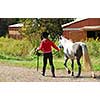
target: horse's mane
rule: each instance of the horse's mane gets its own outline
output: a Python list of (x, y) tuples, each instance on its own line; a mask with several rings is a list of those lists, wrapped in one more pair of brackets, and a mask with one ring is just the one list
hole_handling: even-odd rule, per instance
[(72, 49), (73, 44), (72, 40), (66, 38), (62, 36), (61, 37), (62, 39), (60, 41), (64, 48), (64, 52), (66, 52), (67, 47), (68, 49)]

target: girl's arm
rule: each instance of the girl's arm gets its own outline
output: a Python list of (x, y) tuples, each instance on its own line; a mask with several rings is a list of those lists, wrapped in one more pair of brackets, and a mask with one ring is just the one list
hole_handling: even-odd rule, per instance
[(56, 49), (58, 51), (61, 49), (59, 48), (52, 42), (52, 47)]

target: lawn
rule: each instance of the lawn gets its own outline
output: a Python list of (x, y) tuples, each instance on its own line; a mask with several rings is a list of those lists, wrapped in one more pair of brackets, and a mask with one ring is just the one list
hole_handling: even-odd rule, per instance
[[(25, 39), (20, 41), (21, 40), (17, 40), (6, 38), (0, 38), (0, 64), (3, 65), (16, 66), (25, 67), (32, 68), (36, 68), (37, 64), (37, 56), (35, 54), (31, 55), (29, 55), (31, 50), (33, 49), (32, 44), (31, 46), (30, 42)], [(100, 60), (99, 62), (100, 58), (100, 41), (96, 40), (97, 41), (93, 40), (88, 40), (90, 41), (85, 41), (87, 45), (89, 54), (90, 56), (93, 67), (94, 70), (99, 71), (100, 71)], [(55, 52), (55, 50), (53, 50), (54, 58), (54, 65), (57, 70), (60, 69), (64, 69), (64, 64), (63, 66), (64, 61), (63, 52), (62, 52), (63, 50), (59, 52)], [(42, 68), (42, 56), (40, 56), (39, 64), (39, 68)], [(71, 68), (71, 63), (69, 59), (67, 66), (68, 65), (69, 68)], [(77, 70), (77, 65), (75, 60), (75, 70)], [(49, 64), (47, 64), (47, 68), (49, 69), (50, 68)], [(81, 58), (81, 62), (82, 64), (82, 60)], [(83, 68), (84, 70), (84, 67)]]
[[(18, 57), (16, 61), (16, 59), (0, 59), (0, 63), (1, 65), (14, 66), (22, 67), (33, 68), (37, 68), (37, 56), (32, 57), (34, 58), (28, 59), (23, 59), (22, 61), (21, 57), (19, 60)], [(63, 66), (64, 60), (64, 58), (63, 57), (57, 58), (59, 57), (54, 57), (54, 65), (57, 71), (58, 70), (63, 70), (64, 68), (64, 64)], [(92, 65), (93, 65), (93, 69), (96, 71), (100, 71), (100, 63), (99, 58), (94, 57), (96, 58), (92, 57), (91, 57)], [(40, 56), (39, 59), (39, 68), (42, 69), (42, 56)], [(69, 59), (67, 64), (70, 69), (71, 69), (71, 62)], [(76, 72), (78, 68), (77, 62), (76, 64), (76, 59), (75, 61), (75, 66), (74, 64), (75, 68)], [(50, 69), (50, 66), (48, 61), (47, 68)], [(81, 63), (83, 66), (82, 62), (83, 63), (81, 58)], [(81, 68), (84, 70), (84, 67)]]

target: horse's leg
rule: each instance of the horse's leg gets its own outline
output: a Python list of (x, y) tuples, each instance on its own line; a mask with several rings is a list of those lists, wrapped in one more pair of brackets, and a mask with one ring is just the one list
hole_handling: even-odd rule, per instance
[(71, 62), (72, 60), (72, 66), (71, 64), (72, 70), (72, 76), (74, 76), (74, 60), (72, 58)]
[(75, 77), (80, 77), (81, 71), (81, 66), (80, 59), (77, 59), (78, 69), (78, 75)]
[(64, 64), (66, 71), (67, 69), (68, 74), (70, 74), (72, 72), (68, 69), (67, 64), (68, 58), (66, 58)]

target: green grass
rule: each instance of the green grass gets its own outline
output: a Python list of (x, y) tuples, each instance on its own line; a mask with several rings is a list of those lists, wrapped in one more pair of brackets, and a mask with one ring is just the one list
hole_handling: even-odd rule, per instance
[[(16, 66), (23, 67), (32, 68), (36, 68), (37, 64), (37, 56), (33, 54), (32, 56), (29, 55), (31, 50), (33, 49), (31, 44), (30, 43), (30, 42), (25, 39), (20, 41), (21, 40), (17, 40), (6, 38), (0, 38), (0, 64), (3, 65)], [(93, 68), (94, 70), (99, 71), (100, 71), (100, 41), (90, 40), (88, 41), (86, 41), (86, 42), (88, 49), (89, 54), (92, 62)], [(63, 66), (64, 60), (63, 50), (59, 52), (55, 52), (57, 51), (53, 49), (54, 59), (54, 65), (57, 70), (60, 69), (64, 69), (64, 64)], [(40, 57), (39, 68), (42, 68), (42, 56)], [(68, 65), (69, 68), (71, 68), (71, 63), (69, 59), (67, 66)], [(77, 63), (76, 65), (76, 60), (75, 63), (75, 70), (79, 69), (78, 68)], [(49, 64), (48, 62), (47, 66), (48, 70), (50, 68)], [(81, 62), (82, 64), (82, 59)]]
[(25, 67), (32, 68), (32, 67), (36, 67), (36, 58), (35, 56), (32, 60), (32, 58), (28, 59), (17, 58), (13, 58), (12, 60), (12, 58), (4, 59), (0, 59), (0, 64), (11, 66)]
[[(2, 59), (0, 59), (0, 63), (4, 65), (15, 66), (25, 67), (32, 68), (36, 68), (37, 66), (37, 56), (34, 56), (34, 57), (28, 60), (24, 59), (19, 58), (21, 59), (18, 58), (14, 59), (15, 58), (11, 59), (13, 58), (9, 58), (7, 59), (8, 58)], [(63, 64), (64, 60), (65, 59), (61, 58), (54, 57), (54, 65), (56, 69), (64, 69), (64, 65)], [(42, 63), (43, 59), (42, 61), (42, 56), (40, 56), (39, 59), (39, 68), (42, 68), (43, 62)], [(47, 66), (48, 70), (50, 67), (49, 62), (48, 60)]]
[[(19, 60), (13, 59), (0, 59), (0, 64), (6, 65), (9, 66), (23, 67), (32, 68), (36, 68), (37, 66), (37, 58), (35, 55), (33, 58), (26, 60), (27, 59), (22, 60), (17, 58)], [(64, 65), (64, 58), (63, 57), (61, 58), (54, 57), (54, 65), (57, 71), (58, 70), (64, 70), (65, 69), (63, 63)], [(95, 70), (96, 71), (100, 70), (100, 63), (99, 58), (95, 58), (91, 57), (93, 59), (91, 59), (94, 71)], [(42, 61), (42, 56), (40, 56), (39, 59), (39, 68), (42, 69), (43, 62)], [(78, 70), (78, 66), (75, 59), (74, 65), (75, 63), (74, 67), (76, 71)], [(71, 62), (69, 59), (67, 65), (69, 66), (67, 67), (71, 69)], [(47, 69), (50, 69), (50, 66), (48, 61), (47, 65)], [(81, 58), (81, 65), (83, 63)], [(83, 66), (82, 69), (84, 70)]]

